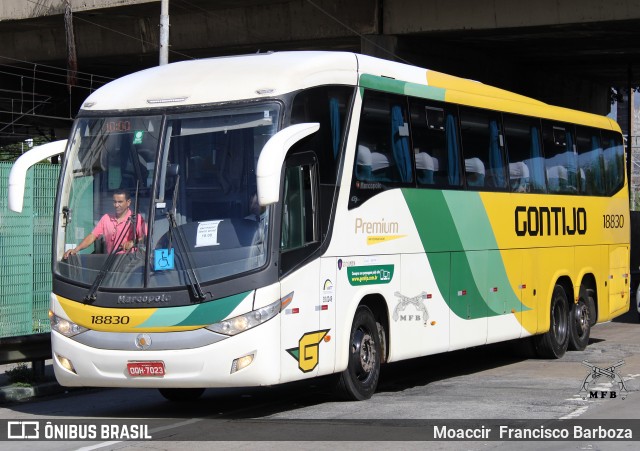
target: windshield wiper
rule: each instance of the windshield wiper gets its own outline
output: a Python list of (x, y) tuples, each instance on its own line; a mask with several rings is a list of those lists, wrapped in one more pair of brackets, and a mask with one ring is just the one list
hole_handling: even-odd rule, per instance
[(134, 209), (130, 217), (131, 221), (131, 224), (134, 224), (133, 228), (132, 239), (132, 245), (131, 249), (137, 249), (138, 241), (138, 212), (139, 214), (138, 206), (139, 184), (139, 179), (136, 183), (136, 189), (134, 203)]
[(106, 260), (84, 299), (84, 303), (94, 302), (96, 299), (96, 294), (106, 275), (111, 268), (117, 256), (117, 251), (119, 250), (123, 240), (132, 224), (131, 216), (127, 219), (127, 223), (123, 228), (117, 238), (114, 246), (108, 255)]
[(187, 244), (182, 230), (178, 227), (176, 219), (176, 208), (178, 188), (180, 179), (179, 174), (176, 178), (176, 183), (174, 189), (172, 208), (167, 213), (169, 225), (169, 242), (168, 249), (171, 249), (172, 235), (174, 230), (176, 235), (176, 244), (178, 252), (182, 258), (189, 285), (194, 296), (198, 300), (203, 301), (206, 297), (198, 280)]
[(129, 250), (125, 250), (125, 254), (136, 248), (137, 242), (137, 224), (138, 206), (139, 180), (136, 184), (134, 211), (127, 219), (127, 222), (116, 239), (113, 247), (108, 255), (106, 260), (84, 299), (84, 303), (95, 302), (97, 296), (97, 292), (107, 274), (111, 269), (117, 257), (117, 253), (121, 248), (124, 238), (127, 234), (130, 227), (133, 227), (133, 245)]

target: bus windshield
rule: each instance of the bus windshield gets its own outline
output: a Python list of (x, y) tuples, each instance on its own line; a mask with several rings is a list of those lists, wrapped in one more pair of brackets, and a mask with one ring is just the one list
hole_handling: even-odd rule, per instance
[(194, 286), (232, 276), (262, 267), (266, 261), (270, 210), (260, 207), (257, 201), (255, 169), (262, 147), (278, 128), (279, 104), (272, 103), (164, 116), (123, 116), (80, 118), (76, 122), (63, 171), (58, 210), (55, 273), (64, 278), (94, 288), (140, 288)]

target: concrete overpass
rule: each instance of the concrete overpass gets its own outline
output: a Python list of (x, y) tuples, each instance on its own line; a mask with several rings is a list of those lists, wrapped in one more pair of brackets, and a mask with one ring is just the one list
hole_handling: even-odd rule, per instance
[[(610, 110), (610, 86), (627, 93), (630, 86), (640, 86), (640, 1), (636, 0), (348, 0), (170, 0), (170, 61), (260, 51), (294, 49), (330, 49), (354, 51), (407, 62), (467, 77), (556, 104), (604, 114)], [(35, 134), (64, 136), (82, 100), (92, 90), (112, 78), (158, 64), (160, 1), (156, 0), (2, 0), (0, 8), (0, 145)], [(618, 118), (624, 127), (629, 121), (629, 113)], [(78, 66), (75, 75), (66, 69)]]

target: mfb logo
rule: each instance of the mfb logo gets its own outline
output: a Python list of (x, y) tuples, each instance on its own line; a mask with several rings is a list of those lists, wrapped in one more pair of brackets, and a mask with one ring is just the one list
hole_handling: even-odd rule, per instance
[(611, 366), (604, 368), (591, 364), (586, 360), (581, 363), (590, 369), (589, 372), (583, 381), (581, 389), (579, 393), (583, 399), (590, 398), (617, 398), (619, 393), (614, 390), (590, 390), (590, 384), (595, 381), (604, 376), (610, 379), (612, 384), (615, 383), (618, 385), (620, 397), (624, 400), (628, 394), (628, 391), (625, 385), (624, 380), (616, 369), (624, 364), (623, 360), (619, 361)]
[[(430, 299), (430, 295), (423, 291), (418, 296), (410, 297), (403, 295), (399, 292), (394, 293), (399, 299), (398, 303), (394, 311), (393, 316), (394, 321), (422, 321), (426, 327), (429, 318), (429, 314), (427, 309), (422, 300)], [(408, 306), (412, 306), (416, 313), (410, 314), (403, 313)]]

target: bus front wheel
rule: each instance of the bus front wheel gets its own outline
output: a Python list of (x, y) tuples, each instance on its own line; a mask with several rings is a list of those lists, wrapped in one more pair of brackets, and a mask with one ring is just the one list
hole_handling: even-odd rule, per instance
[(562, 357), (565, 353), (568, 347), (569, 341), (569, 308), (568, 299), (564, 288), (560, 285), (556, 283), (553, 292), (550, 309), (550, 329), (545, 333), (535, 337), (535, 345), (536, 351), (539, 357), (557, 359)]
[(359, 306), (355, 314), (350, 334), (349, 349), (349, 357), (347, 369), (340, 374), (338, 384), (338, 394), (343, 398), (349, 400), (365, 400), (371, 398), (376, 389), (380, 374), (381, 352), (381, 345), (376, 322), (373, 314), (367, 306)]
[(174, 402), (187, 402), (194, 401), (200, 397), (206, 389), (202, 388), (162, 388), (158, 390), (162, 396), (168, 400)]

